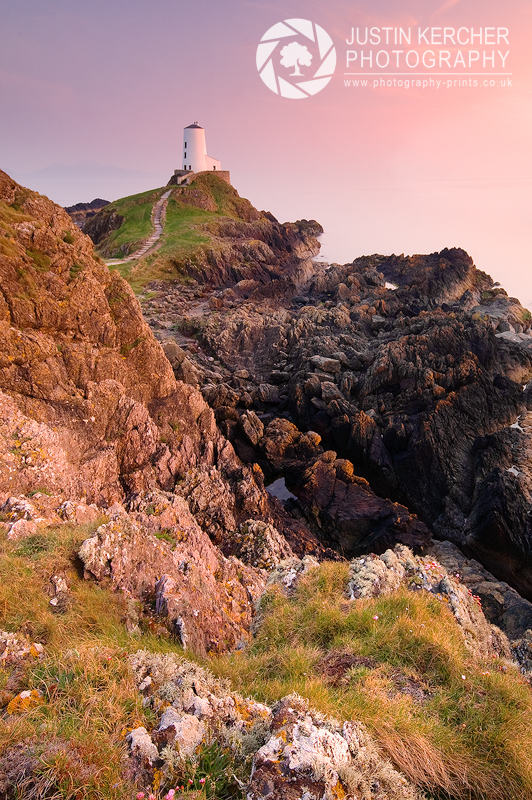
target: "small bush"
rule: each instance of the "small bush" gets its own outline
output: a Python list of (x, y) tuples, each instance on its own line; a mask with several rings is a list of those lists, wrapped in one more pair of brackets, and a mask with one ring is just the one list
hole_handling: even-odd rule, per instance
[(230, 750), (225, 750), (218, 741), (214, 740), (202, 747), (195, 760), (181, 759), (178, 753), (170, 747), (166, 748), (163, 752), (166, 762), (170, 769), (170, 774), (165, 781), (165, 787), (169, 788), (174, 785), (183, 786), (190, 792), (201, 792), (205, 800), (243, 800), (244, 794), (241, 784), (249, 778), (249, 765), (245, 766), (243, 761), (239, 764)]
[(155, 536), (160, 540), (164, 541), (168, 543), (173, 547), (175, 546), (176, 542), (176, 538), (169, 529), (164, 529), (158, 532), (155, 532)]
[(31, 558), (50, 549), (52, 545), (49, 539), (45, 536), (41, 534), (34, 534), (36, 535), (27, 536), (22, 542), (16, 550), (16, 554), (21, 557), (29, 557)]
[(120, 352), (122, 356), (126, 356), (143, 341), (144, 341), (145, 337), (144, 336), (140, 336), (131, 343), (127, 345), (125, 344), (121, 346)]
[(77, 262), (74, 262), (70, 268), (70, 279), (72, 280), (76, 278), (83, 270), (84, 269), (83, 265)]
[(51, 263), (50, 257), (43, 253), (37, 250), (31, 249), (27, 249), (26, 253), (31, 259), (35, 268), (36, 269), (41, 272), (45, 272), (49, 270)]

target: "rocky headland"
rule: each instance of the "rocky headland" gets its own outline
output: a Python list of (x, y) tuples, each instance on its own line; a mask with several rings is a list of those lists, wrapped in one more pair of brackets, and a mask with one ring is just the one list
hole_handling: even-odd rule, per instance
[[(190, 797), (419, 799), (425, 789), (441, 797), (526, 798), (531, 785), (515, 766), (500, 782), (491, 766), (469, 772), (461, 794), (458, 762), (442, 757), (426, 731), (420, 739), (433, 755), (417, 761), (404, 719), (382, 732), (368, 704), (367, 719), (332, 717), (332, 699), (323, 713), (311, 707), (321, 696), (302, 666), (283, 697), (270, 697), (270, 683), (258, 689), (262, 701), (249, 700), (182, 656), (208, 661), (223, 674), (234, 657), (253, 664), (284, 631), (305, 664), (333, 688), (368, 678), (371, 692), (422, 712), (447, 680), (463, 692), (464, 670), (475, 671), (480, 707), (491, 690), (478, 688), (493, 665), (520, 692), (528, 692), (532, 653), (532, 531), (530, 526), (532, 339), (530, 314), (457, 248), (415, 257), (367, 255), (345, 265), (315, 263), (322, 229), (315, 220), (281, 224), (269, 212), (260, 212), (214, 175), (202, 175), (189, 187), (173, 187), (166, 227), (192, 220), (193, 250), (173, 250), (169, 239), (139, 267), (143, 283), (136, 296), (127, 280), (93, 252), (112, 253), (125, 218), (113, 203), (94, 214), (81, 233), (66, 211), (0, 173), (0, 523), (4, 560), (27, 558), (37, 604), (46, 596), (39, 624), (4, 612), (1, 701), (7, 726), (0, 772), (0, 798), (42, 797), (41, 765), (64, 751), (62, 732), (46, 755), (16, 721), (53, 701), (63, 685), (51, 666), (37, 688), (34, 679), (57, 654), (57, 625), (48, 615), (80, 620), (79, 599), (87, 586), (121, 600), (123, 630), (133, 644), (146, 634), (171, 643), (178, 656), (130, 649), (124, 665), (143, 718), (128, 716), (127, 738), (122, 734), (124, 785), (158, 796), (191, 764)], [(379, 661), (377, 626), (395, 602), (403, 624), (386, 635), (412, 636), (408, 666)], [(226, 794), (199, 781), (202, 748), (214, 747), (240, 765)], [(310, 645), (287, 625), (320, 591), (333, 610)], [(434, 631), (448, 630), (450, 652), (422, 642), (435, 618)], [(260, 671), (283, 674), (288, 654), (261, 661)], [(51, 554), (51, 543), (76, 541), (68, 557)], [(344, 625), (365, 644), (334, 638)], [(460, 665), (436, 675), (430, 671), (437, 660)], [(53, 782), (45, 791), (64, 791)]]
[(75, 223), (78, 228), (82, 229), (89, 219), (90, 219), (101, 209), (108, 205), (109, 201), (97, 198), (88, 203), (78, 203), (72, 206), (66, 207), (65, 209)]
[[(475, 267), (467, 253), (456, 249), (425, 256), (366, 256), (344, 266), (314, 264), (312, 276), (305, 282), (256, 274), (256, 279), (208, 283), (208, 275), (195, 285), (147, 284), (148, 297), (140, 297), (145, 318), (162, 344), (178, 378), (201, 388), (222, 430), (245, 463), (257, 463), (268, 478), (283, 474), (302, 514), (326, 543), (348, 556), (371, 547), (377, 551), (391, 544), (385, 533), (382, 543), (365, 529), (342, 536), (342, 530), (358, 528), (347, 508), (361, 505), (362, 485), (379, 500), (404, 506), (399, 515), (417, 514), (416, 529), (404, 543), (422, 546), (424, 535), (450, 541), (530, 599), (532, 595), (531, 531), (527, 517), (529, 483), (526, 464), (532, 349), (529, 311)], [(378, 515), (374, 508), (368, 514), (374, 521)]]

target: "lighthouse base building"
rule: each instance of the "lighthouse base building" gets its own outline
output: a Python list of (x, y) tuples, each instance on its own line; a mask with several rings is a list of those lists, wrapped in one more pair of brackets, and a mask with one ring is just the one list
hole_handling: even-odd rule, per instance
[(183, 165), (182, 169), (175, 170), (169, 184), (186, 185), (190, 183), (196, 174), (207, 171), (211, 172), (215, 171), (223, 179), (230, 183), (230, 176), (228, 171), (222, 171), (220, 161), (207, 155), (205, 132), (203, 128), (196, 122), (184, 129), (183, 148)]

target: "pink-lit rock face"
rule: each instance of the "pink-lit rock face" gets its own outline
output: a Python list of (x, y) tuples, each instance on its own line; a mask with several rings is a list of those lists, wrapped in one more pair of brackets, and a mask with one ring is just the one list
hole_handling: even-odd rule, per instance
[[(267, 572), (246, 566), (235, 558), (226, 559), (198, 525), (184, 499), (150, 495), (145, 505), (150, 509), (150, 518), (158, 518), (161, 527), (153, 520), (146, 526), (141, 526), (128, 516), (119, 516), (99, 527), (94, 535), (84, 541), (79, 551), (87, 575), (144, 600), (155, 600), (155, 610), (185, 647), (201, 655), (235, 649), (239, 644), (248, 640), (252, 619), (253, 605), (259, 598), (266, 581)], [(151, 511), (157, 502), (159, 514)]]

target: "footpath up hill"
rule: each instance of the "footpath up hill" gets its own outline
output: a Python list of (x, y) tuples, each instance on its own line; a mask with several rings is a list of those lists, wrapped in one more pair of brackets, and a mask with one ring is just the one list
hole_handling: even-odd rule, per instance
[[(201, 172), (189, 186), (172, 187), (166, 211), (164, 230), (155, 252), (136, 263), (119, 266), (120, 270), (139, 291), (150, 279), (163, 278), (197, 279), (203, 283), (223, 284), (248, 279), (268, 281), (286, 277), (297, 280), (309, 274), (310, 258), (319, 252), (319, 244), (315, 237), (324, 231), (316, 221), (279, 224), (271, 214), (258, 211), (231, 186), (214, 174)], [(114, 201), (100, 211), (85, 225), (84, 230), (92, 239), (100, 254), (106, 258), (123, 258), (138, 250), (152, 232), (151, 214), (154, 204), (170, 187), (163, 188)]]

